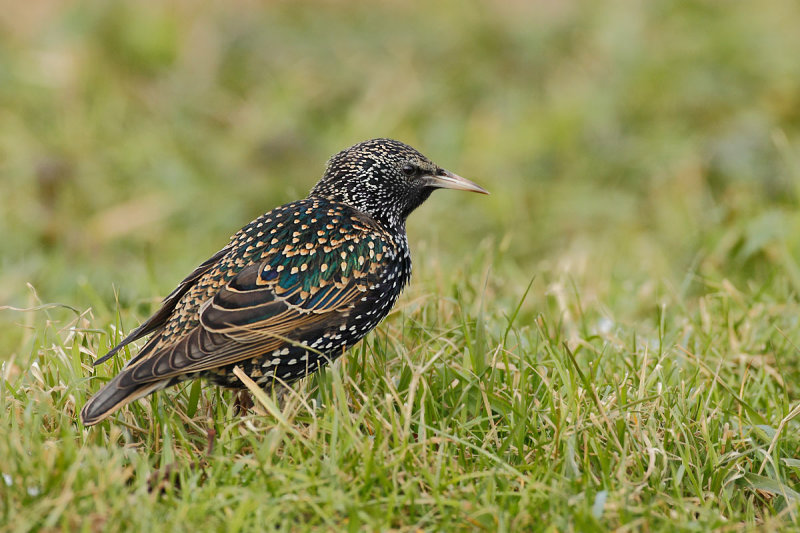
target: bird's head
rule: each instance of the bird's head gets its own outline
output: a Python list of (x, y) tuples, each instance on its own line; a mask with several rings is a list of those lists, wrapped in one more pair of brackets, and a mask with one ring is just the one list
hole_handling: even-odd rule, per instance
[(311, 191), (310, 195), (344, 203), (370, 215), (377, 220), (391, 227), (401, 226), (408, 215), (428, 198), (434, 189), (445, 188), (462, 190), (488, 194), (486, 190), (466, 179), (443, 169), (413, 148), (399, 141), (388, 139), (373, 139), (359, 143), (336, 154), (329, 161), (324, 175)]

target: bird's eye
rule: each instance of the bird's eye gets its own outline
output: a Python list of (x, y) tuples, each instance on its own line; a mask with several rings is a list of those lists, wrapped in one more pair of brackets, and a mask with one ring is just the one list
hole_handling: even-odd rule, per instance
[(416, 174), (417, 170), (416, 166), (409, 164), (407, 164), (403, 166), (402, 171), (406, 176), (412, 176)]

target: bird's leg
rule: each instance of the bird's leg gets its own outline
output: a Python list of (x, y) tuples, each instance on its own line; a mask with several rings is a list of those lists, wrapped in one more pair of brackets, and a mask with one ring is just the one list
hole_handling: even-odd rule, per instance
[(243, 415), (254, 406), (253, 398), (247, 389), (242, 389), (236, 394), (234, 402), (234, 411), (236, 415)]
[(214, 447), (216, 434), (218, 434), (214, 428), (209, 428), (207, 431), (207, 448), (206, 455), (209, 456), (212, 454)]
[(290, 386), (281, 383), (276, 385), (273, 389), (275, 393), (275, 402), (279, 409), (280, 409), (282, 412), (286, 404), (288, 391), (289, 393)]

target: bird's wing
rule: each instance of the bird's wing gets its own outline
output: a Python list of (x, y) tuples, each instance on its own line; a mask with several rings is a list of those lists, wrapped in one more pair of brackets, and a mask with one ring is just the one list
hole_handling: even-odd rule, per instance
[[(344, 324), (353, 308), (380, 279), (391, 262), (394, 250), (390, 239), (373, 231), (360, 231), (340, 235), (338, 239), (325, 238), (325, 244), (315, 243), (313, 247), (287, 245), (278, 252), (257, 263), (245, 267), (201, 307), (199, 323), (185, 334), (165, 345), (154, 344), (148, 354), (130, 363), (119, 385), (126, 387), (158, 381), (185, 374), (216, 368), (261, 356), (290, 345), (300, 343)], [(313, 242), (300, 237), (298, 243)]]
[(160, 308), (149, 318), (129, 334), (111, 350), (92, 364), (96, 366), (108, 360), (126, 345), (157, 330), (167, 322), (180, 299), (192, 287), (194, 283), (211, 269), (229, 250), (229, 246), (226, 246), (200, 265), (189, 275), (163, 300)]

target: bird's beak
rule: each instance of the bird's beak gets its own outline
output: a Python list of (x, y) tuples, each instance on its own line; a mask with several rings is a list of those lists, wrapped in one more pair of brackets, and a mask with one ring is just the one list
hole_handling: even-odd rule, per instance
[(426, 176), (426, 186), (434, 188), (442, 188), (469, 191), (489, 195), (488, 191), (471, 181), (446, 170), (441, 170), (435, 175), (430, 175)]

